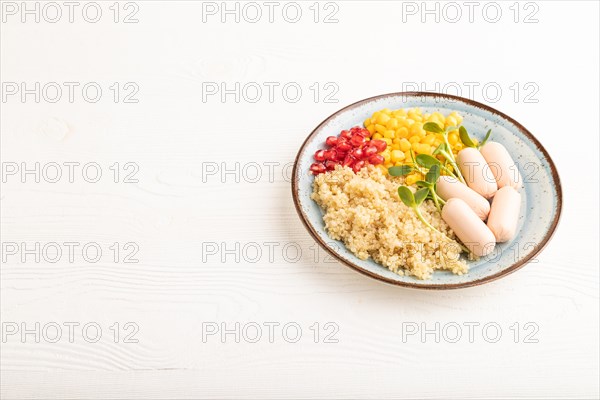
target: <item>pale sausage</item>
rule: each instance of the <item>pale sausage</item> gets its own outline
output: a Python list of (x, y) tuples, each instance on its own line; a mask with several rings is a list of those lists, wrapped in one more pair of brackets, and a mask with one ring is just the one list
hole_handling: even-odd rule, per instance
[(493, 250), (495, 246), (495, 239), (493, 234), (485, 224), (463, 200), (456, 198), (452, 198), (447, 201), (442, 210), (442, 218), (450, 227), (466, 247), (474, 254), (480, 257), (490, 254)]
[(458, 198), (466, 202), (469, 207), (477, 214), (480, 219), (485, 220), (490, 212), (490, 205), (487, 199), (486, 199), (472, 189), (455, 178), (450, 176), (440, 176), (437, 180), (436, 191), (442, 199), (447, 200), (454, 198)]
[(520, 174), (511, 156), (506, 148), (502, 144), (495, 142), (489, 142), (480, 148), (480, 151), (492, 172), (499, 188), (506, 186), (511, 186), (518, 190), (521, 185), (522, 179)]
[(489, 199), (494, 196), (494, 195), (497, 190), (497, 185), (495, 179), (488, 166), (485, 159), (477, 149), (469, 147), (462, 150), (458, 153), (457, 160), (458, 165), (467, 185), (472, 189), (484, 197)]
[(497, 191), (492, 203), (487, 225), (494, 235), (497, 242), (505, 242), (510, 240), (515, 236), (520, 212), (521, 200), (521, 196), (515, 189), (510, 186), (505, 186)]

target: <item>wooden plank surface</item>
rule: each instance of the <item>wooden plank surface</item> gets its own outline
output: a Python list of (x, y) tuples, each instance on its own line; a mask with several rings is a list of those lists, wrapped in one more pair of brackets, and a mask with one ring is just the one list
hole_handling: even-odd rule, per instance
[[(439, 10), (440, 22), (418, 2), (367, 1), (278, 3), (270, 24), (266, 5), (257, 2), (264, 19), (252, 24), (249, 3), (228, 2), (241, 11), (239, 24), (232, 13), (221, 23), (221, 2), (118, 2), (119, 22), (115, 24), (113, 2), (99, 2), (103, 15), (98, 23), (87, 22), (78, 7), (70, 24), (63, 4), (61, 21), (49, 23), (54, 14), (39, 2), (40, 23), (27, 14), (23, 24), (21, 2), (3, 2), (0, 44), (2, 90), (0, 153), (4, 174), (0, 195), (2, 250), (0, 306), (3, 336), (0, 351), (0, 395), (7, 398), (598, 398), (599, 311), (597, 150), (598, 92), (598, 2), (495, 2), (503, 14), (497, 23), (488, 22), (495, 6), (482, 1), (469, 22), (467, 5), (456, 3), (464, 16), (455, 23), (447, 2), (429, 2), (427, 7)], [(306, 136), (321, 120), (343, 106), (372, 95), (416, 87), (431, 90), (438, 88), (486, 102), (523, 123), (544, 143), (560, 171), (565, 199), (562, 220), (553, 240), (533, 264), (501, 280), (484, 286), (448, 292), (415, 291), (386, 285), (356, 273), (327, 257), (306, 232), (292, 205), (289, 177), (294, 156)], [(202, 99), (208, 83), (229, 85), (255, 83), (264, 91), (259, 101), (215, 95)], [(55, 104), (50, 86), (37, 103), (33, 95), (9, 94), (22, 81), (30, 88), (56, 81), (64, 92)], [(99, 102), (87, 102), (80, 89), (89, 82), (103, 90)], [(303, 90), (298, 102), (287, 101), (280, 88), (289, 83)], [(288, 22), (280, 12), (293, 6), (303, 10), (299, 23)], [(22, 167), (32, 168), (40, 162), (40, 183), (33, 174), (20, 175)], [(39, 262), (22, 248), (40, 244)], [(71, 103), (64, 82), (78, 83)], [(264, 82), (277, 83), (272, 102)], [(55, 168), (58, 163), (63, 178), (52, 184)], [(77, 163), (71, 180), (66, 163)], [(138, 23), (122, 23), (127, 14)], [(139, 102), (124, 103), (126, 94)], [(115, 103), (115, 81), (121, 97)], [(323, 23), (327, 15), (339, 22)]]

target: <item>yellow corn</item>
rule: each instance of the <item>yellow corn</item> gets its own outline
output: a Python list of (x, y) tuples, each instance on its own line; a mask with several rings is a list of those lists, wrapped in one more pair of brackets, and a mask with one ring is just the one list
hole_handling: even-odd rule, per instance
[(398, 128), (398, 121), (396, 118), (392, 118), (387, 122), (386, 127), (389, 129), (394, 130)]
[(386, 125), (389, 120), (391, 119), (389, 115), (382, 112), (378, 117), (377, 119), (377, 123), (381, 125)]
[(422, 178), (419, 173), (412, 173), (407, 176), (405, 181), (406, 185), (412, 185), (416, 183), (416, 181), (421, 180)]
[(377, 124), (375, 124), (375, 132), (378, 132), (382, 134), (383, 136), (383, 131), (384, 133), (387, 129), (386, 130), (385, 125)]
[(383, 133), (383, 137), (386, 138), (393, 139), (395, 136), (395, 131), (393, 130), (388, 130)]
[(402, 150), (404, 152), (409, 150), (411, 148), (411, 144), (407, 139), (403, 138), (404, 139), (400, 139), (399, 146), (401, 151)]
[(405, 127), (401, 127), (396, 130), (396, 136), (400, 138), (405, 138), (409, 136), (409, 132), (407, 128)]
[(375, 133), (372, 135), (372, 139), (382, 139), (383, 137), (383, 135), (379, 133)]
[(385, 138), (380, 139), (386, 142), (388, 146), (391, 146), (392, 144), (392, 139), (384, 137)]
[(426, 137), (421, 139), (421, 143), (425, 143), (426, 144), (431, 145), (434, 143), (435, 139), (435, 135), (433, 134), (427, 134)]
[(363, 123), (364, 126), (367, 127), (370, 125), (371, 125), (371, 118), (367, 118)]
[(370, 125), (365, 128), (371, 133), (372, 136), (375, 132), (376, 132), (375, 127), (374, 125)]
[(457, 144), (459, 137), (457, 133), (453, 132), (451, 132), (448, 136), (448, 141), (451, 146), (453, 146)]
[(385, 151), (381, 153), (384, 158), (384, 162), (386, 163), (389, 163), (391, 160), (391, 156), (389, 151)]
[(394, 150), (400, 150), (400, 146), (399, 143), (394, 143), (391, 145), (391, 149)]
[(391, 153), (391, 159), (393, 163), (398, 162), (404, 160), (405, 156), (403, 152), (399, 150), (392, 150)]
[(410, 143), (419, 143), (421, 139), (421, 137), (417, 135), (414, 135), (412, 136), (408, 139)]

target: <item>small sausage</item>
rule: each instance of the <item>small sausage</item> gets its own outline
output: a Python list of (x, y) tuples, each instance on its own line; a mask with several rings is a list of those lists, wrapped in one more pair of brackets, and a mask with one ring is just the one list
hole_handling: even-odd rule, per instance
[(492, 172), (499, 188), (506, 186), (511, 186), (518, 190), (521, 185), (522, 179), (520, 174), (511, 156), (506, 148), (502, 144), (495, 142), (489, 142), (480, 148), (480, 151)]
[(510, 240), (515, 236), (520, 212), (521, 202), (521, 197), (518, 191), (510, 186), (505, 186), (497, 191), (492, 203), (487, 225), (494, 235), (497, 242), (505, 242)]
[(458, 165), (467, 185), (485, 198), (492, 198), (497, 190), (497, 184), (494, 177), (490, 172), (485, 159), (477, 149), (469, 147), (462, 150), (458, 153), (457, 160)]
[(493, 234), (485, 224), (469, 206), (462, 200), (458, 198), (452, 198), (447, 201), (442, 210), (442, 217), (466, 247), (474, 254), (480, 257), (490, 254), (493, 250), (495, 246), (495, 239)]
[(490, 205), (487, 199), (486, 199), (472, 189), (455, 178), (450, 176), (440, 176), (437, 180), (436, 191), (442, 199), (447, 200), (454, 198), (458, 198), (466, 202), (469, 207), (476, 213), (481, 220), (485, 220), (490, 212)]

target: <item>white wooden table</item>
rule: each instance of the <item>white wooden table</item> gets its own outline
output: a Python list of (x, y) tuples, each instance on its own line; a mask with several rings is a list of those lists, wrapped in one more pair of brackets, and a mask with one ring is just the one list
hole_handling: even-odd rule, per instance
[[(149, 1), (64, 4), (28, 3), (3, 1), (1, 33), (1, 240), (1, 398), (500, 398), (599, 398), (598, 156), (599, 3), (555, 1), (480, 3), (363, 2), (227, 3), (228, 14), (220, 2)], [(535, 263), (499, 281), (479, 287), (445, 292), (407, 290), (369, 279), (327, 258), (305, 231), (292, 205), (289, 177), (291, 164), (302, 141), (321, 120), (342, 106), (375, 94), (416, 89), (443, 91), (483, 101), (521, 121), (544, 143), (561, 173), (564, 195), (563, 217), (554, 238)]]

